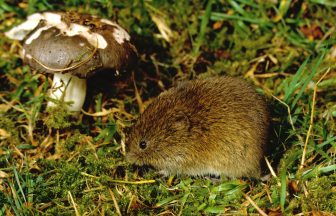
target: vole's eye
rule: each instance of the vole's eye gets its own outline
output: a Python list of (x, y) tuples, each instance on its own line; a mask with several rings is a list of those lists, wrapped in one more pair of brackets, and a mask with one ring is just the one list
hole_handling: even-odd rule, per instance
[(147, 147), (147, 143), (145, 141), (141, 141), (139, 144), (139, 146), (141, 149), (145, 149)]

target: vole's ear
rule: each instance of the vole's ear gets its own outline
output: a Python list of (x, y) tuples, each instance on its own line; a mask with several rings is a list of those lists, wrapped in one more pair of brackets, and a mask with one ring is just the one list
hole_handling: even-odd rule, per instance
[(188, 116), (187, 115), (187, 114), (180, 110), (177, 110), (173, 116), (172, 117), (172, 129), (175, 130), (189, 130), (190, 128), (190, 121)]

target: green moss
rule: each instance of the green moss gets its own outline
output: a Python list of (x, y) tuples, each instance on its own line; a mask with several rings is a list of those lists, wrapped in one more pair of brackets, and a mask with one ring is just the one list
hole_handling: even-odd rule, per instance
[(85, 158), (86, 169), (88, 173), (92, 174), (93, 175), (100, 175), (103, 173), (107, 174), (108, 175), (112, 175), (113, 172), (116, 168), (117, 167), (120, 160), (116, 160), (115, 158), (106, 158), (98, 157), (97, 159), (96, 155), (89, 155), (89, 156)]
[(7, 204), (8, 204), (6, 196), (1, 190), (0, 192), (0, 209), (3, 208), (4, 205)]
[(2, 116), (1, 112), (0, 115), (0, 129), (4, 130), (4, 131), (6, 134), (6, 136), (0, 138), (9, 144), (13, 144), (16, 145), (20, 144), (19, 139), (19, 135), (18, 130), (15, 124), (15, 120), (14, 122), (13, 119), (8, 117)]
[(48, 112), (48, 116), (45, 121), (45, 123), (49, 128), (60, 129), (65, 129), (70, 127), (70, 126), (74, 123), (70, 121), (71, 117), (71, 115), (64, 104), (61, 103), (57, 105), (57, 106), (49, 108), (47, 111)]
[(41, 160), (39, 162), (41, 167), (43, 167), (46, 172), (43, 176), (44, 181), (37, 187), (36, 198), (37, 199), (43, 202), (48, 202), (59, 199), (67, 197), (69, 191), (71, 191), (72, 195), (79, 198), (82, 194), (85, 186), (85, 182), (81, 174), (82, 169), (80, 165), (75, 163), (70, 163), (66, 161), (60, 160), (62, 161), (55, 161)]
[(76, 130), (71, 133), (70, 133), (68, 137), (60, 142), (60, 144), (57, 148), (58, 153), (70, 153), (76, 150), (76, 149), (79, 150), (82, 148), (83, 148), (83, 139), (85, 135), (80, 133), (78, 130)]
[(302, 207), (302, 211), (304, 212), (313, 211), (317, 211), (336, 212), (336, 174), (333, 174), (333, 175), (314, 178), (307, 182), (307, 188), (308, 194), (307, 196), (301, 195), (301, 199), (297, 201), (301, 201)]

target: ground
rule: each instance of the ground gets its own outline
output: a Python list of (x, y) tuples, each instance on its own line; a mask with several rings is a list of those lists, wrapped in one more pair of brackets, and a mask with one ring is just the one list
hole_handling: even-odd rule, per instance
[[(43, 0), (9, 1), (0, 1), (0, 198), (0, 215), (214, 215), (218, 214), (233, 215), (259, 214), (278, 215), (336, 215), (336, 168), (335, 159), (336, 135), (336, 75), (335, 71), (336, 55), (336, 3), (331, 0), (278, 0), (254, 1), (250, 0), (206, 1), (142, 1), (72, 0), (63, 2)], [(272, 111), (272, 135), (270, 142), (274, 148), (268, 157), (270, 178), (263, 182), (257, 179), (215, 179), (198, 177), (178, 176), (164, 177), (152, 169), (139, 168), (126, 163), (124, 145), (129, 127), (153, 98), (179, 81), (219, 75), (238, 76), (255, 85), (259, 93), (266, 96)], [(19, 24), (30, 14), (48, 10), (62, 10), (93, 14), (116, 21), (131, 34), (132, 41), (138, 49), (140, 60), (133, 72), (119, 77), (109, 76), (105, 79), (101, 73), (89, 80), (89, 91), (83, 111), (79, 117), (70, 116), (61, 104), (54, 110), (46, 111), (47, 93), (52, 77), (37, 73), (22, 62), (19, 56), (21, 47), (20, 42), (6, 38), (4, 32)]]

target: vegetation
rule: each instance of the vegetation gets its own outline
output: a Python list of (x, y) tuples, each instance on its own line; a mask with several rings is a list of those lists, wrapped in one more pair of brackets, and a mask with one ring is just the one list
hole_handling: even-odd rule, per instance
[[(237, 215), (256, 214), (283, 215), (336, 215), (336, 90), (336, 25), (336, 3), (331, 0), (270, 0), (264, 1), (242, 0), (178, 1), (155, 0), (151, 1), (135, 0), (116, 1), (100, 0), (74, 0), (64, 1), (32, 0), (14, 1), (0, 0), (0, 211), (0, 215), (194, 215), (214, 215), (218, 214)], [(271, 142), (274, 148), (268, 159), (271, 164), (267, 170), (274, 172), (267, 181), (248, 179), (227, 179), (191, 178), (187, 176), (162, 177), (153, 170), (134, 167), (126, 163), (124, 146), (127, 129), (150, 101), (161, 92), (181, 80), (218, 75), (240, 76), (256, 85), (259, 92), (267, 97), (272, 109), (274, 127)], [(84, 110), (77, 119), (69, 115), (60, 106), (52, 111), (46, 112), (47, 90), (51, 83), (50, 77), (34, 72), (19, 58), (20, 42), (7, 39), (3, 33), (23, 21), (30, 14), (47, 10), (62, 10), (93, 14), (116, 21), (129, 31), (140, 54), (140, 61), (133, 73), (117, 77), (102, 78), (100, 74), (89, 80), (89, 92)]]

